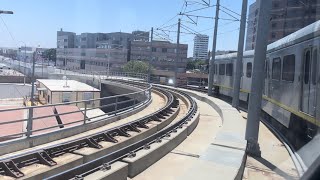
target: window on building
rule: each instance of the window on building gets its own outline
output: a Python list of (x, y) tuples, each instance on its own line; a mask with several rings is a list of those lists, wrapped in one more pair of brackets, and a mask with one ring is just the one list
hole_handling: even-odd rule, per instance
[(82, 51), (81, 56), (86, 56), (86, 54), (87, 53), (83, 52)]
[(88, 38), (85, 37), (81, 38), (81, 41), (86, 41), (87, 39)]
[(280, 80), (281, 72), (281, 60), (279, 56), (278, 58), (274, 58), (272, 64), (272, 79), (275, 80)]
[(277, 27), (277, 23), (272, 23), (272, 28), (276, 28)]
[(246, 66), (246, 76), (247, 78), (251, 78), (252, 74), (252, 63), (250, 62), (248, 62)]
[(272, 38), (276, 38), (276, 33), (272, 32), (271, 35)]
[(64, 48), (68, 48), (68, 46), (64, 46)]
[(219, 64), (219, 75), (225, 75), (225, 64)]
[(290, 55), (284, 56), (283, 61), (282, 80), (292, 82), (294, 81), (295, 69), (295, 55), (294, 54)]
[(62, 102), (70, 102), (71, 100), (71, 92), (62, 92)]
[(64, 39), (64, 42), (68, 42), (68, 39)]
[(233, 76), (233, 64), (232, 63), (228, 63), (226, 66), (226, 75), (229, 76)]
[(152, 52), (156, 52), (157, 49), (154, 47), (152, 47)]
[(167, 52), (167, 48), (162, 48), (162, 53), (166, 53)]
[(318, 64), (317, 60), (318, 62), (317, 58), (318, 54), (317, 55), (317, 50), (316, 47), (313, 51), (312, 58), (313, 59), (312, 64), (312, 84), (315, 85), (316, 85), (317, 78), (316, 74), (317, 76), (317, 70)]

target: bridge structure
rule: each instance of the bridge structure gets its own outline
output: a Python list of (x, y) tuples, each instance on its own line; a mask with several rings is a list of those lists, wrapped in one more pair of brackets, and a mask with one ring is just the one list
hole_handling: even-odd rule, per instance
[[(240, 179), (253, 176), (260, 167), (262, 174), (279, 170), (280, 174), (275, 173), (270, 176), (277, 177), (299, 177), (296, 160), (291, 160), (290, 155), (284, 148), (266, 146), (262, 148), (268, 162), (275, 165), (273, 169), (268, 170), (268, 164), (247, 157), (246, 150), (247, 143), (245, 139), (246, 123), (246, 113), (236, 109), (222, 99), (209, 96), (201, 92), (201, 88), (195, 89), (185, 88), (175, 88), (166, 85), (152, 84), (147, 83), (147, 76), (142, 74), (116, 73), (106, 75), (106, 72), (67, 72), (56, 70), (49, 78), (59, 79), (65, 76), (71, 79), (86, 83), (101, 90), (101, 98), (82, 101), (5, 109), (0, 110), (1, 115), (12, 119), (3, 118), (0, 124), (1, 131), (0, 154), (0, 179), (199, 179)], [(266, 128), (262, 133), (270, 133), (266, 136), (279, 144), (283, 143)], [(276, 158), (280, 157), (288, 163), (284, 164)], [(279, 152), (273, 157), (270, 153), (275, 150)], [(93, 107), (86, 107), (86, 104), (97, 104)], [(77, 108), (79, 104), (83, 104), (82, 108)], [(31, 107), (34, 114), (29, 114)], [(265, 145), (270, 142), (266, 140)]]

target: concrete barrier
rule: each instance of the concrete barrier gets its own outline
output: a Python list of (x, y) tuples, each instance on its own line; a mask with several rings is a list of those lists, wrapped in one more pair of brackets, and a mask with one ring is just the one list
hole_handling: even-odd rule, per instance
[(242, 177), (246, 159), (246, 148), (247, 142), (245, 138), (246, 121), (242, 117), (238, 111), (230, 105), (223, 101), (213, 97), (207, 95), (203, 93), (193, 91), (179, 88), (179, 90), (184, 92), (195, 98), (208, 104), (214, 109), (216, 110), (222, 119), (223, 123), (222, 129), (218, 133), (211, 144), (205, 152), (201, 155), (199, 160), (194, 165), (186, 174), (178, 179), (184, 180), (199, 179), (242, 179)]
[(84, 177), (83, 179), (86, 180), (93, 180), (91, 179), (100, 180), (127, 180), (128, 172), (128, 164), (123, 162), (116, 162), (113, 164), (111, 164), (111, 169), (109, 170), (101, 170)]
[(188, 121), (189, 123), (182, 126), (182, 127), (178, 128), (176, 132), (172, 132), (169, 137), (164, 137), (161, 142), (154, 143), (150, 145), (150, 149), (143, 149), (137, 152), (135, 157), (131, 157), (125, 158), (121, 161), (128, 163), (129, 167), (128, 173), (128, 177), (132, 178), (134, 177), (149, 167), (154, 163), (160, 159), (171, 151), (187, 138), (188, 134), (190, 134), (194, 130), (197, 125), (199, 121), (199, 113), (196, 113), (190, 121)]

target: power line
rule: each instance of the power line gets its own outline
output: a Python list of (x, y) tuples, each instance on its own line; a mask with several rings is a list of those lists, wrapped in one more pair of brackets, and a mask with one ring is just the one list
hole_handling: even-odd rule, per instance
[(13, 36), (9, 29), (7, 25), (1, 15), (0, 17), (8, 32), (14, 43), (17, 44), (14, 37)]

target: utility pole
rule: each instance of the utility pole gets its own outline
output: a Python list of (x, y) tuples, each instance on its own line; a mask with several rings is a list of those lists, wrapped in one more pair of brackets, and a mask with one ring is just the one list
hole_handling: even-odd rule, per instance
[(152, 57), (152, 50), (153, 46), (152, 48), (153, 42), (152, 43), (153, 39), (153, 26), (151, 29), (150, 47), (150, 56), (148, 70), (148, 81), (150, 84), (151, 80), (151, 71)]
[(263, 0), (265, 1), (260, 1), (257, 29), (256, 43), (255, 48), (254, 55), (252, 79), (252, 83), (248, 111), (248, 118), (246, 128), (246, 139), (248, 143), (247, 149), (247, 153), (251, 155), (260, 157), (261, 153), (260, 148), (258, 142), (259, 128), (261, 107), (262, 95), (264, 80), (264, 69), (266, 56), (267, 46), (267, 40), (269, 32), (270, 15), (271, 5), (271, 1)]
[(243, 0), (242, 5), (242, 9), (240, 27), (239, 38), (238, 45), (238, 49), (236, 65), (236, 71), (234, 76), (233, 89), (233, 93), (232, 106), (236, 108), (239, 106), (239, 97), (241, 80), (242, 72), (242, 63), (243, 55), (244, 41), (246, 25), (247, 6), (248, 0)]
[(174, 66), (174, 87), (177, 87), (178, 80), (177, 75), (178, 65), (178, 61), (180, 56), (179, 55), (179, 50), (180, 36), (180, 32), (181, 20), (179, 17), (178, 21), (178, 25), (177, 38), (177, 43), (176, 54), (176, 58)]
[(209, 58), (209, 66), (208, 89), (208, 95), (210, 96), (212, 95), (212, 91), (214, 78), (214, 64), (215, 58), (216, 46), (217, 38), (218, 24), (219, 18), (220, 4), (220, 0), (217, 0), (216, 7), (215, 24), (213, 38), (213, 42), (212, 51), (211, 53), (212, 57), (211, 61)]
[(35, 76), (34, 78), (35, 72), (35, 55), (33, 56), (32, 67), (32, 73), (31, 80), (32, 84), (31, 93), (31, 107), (29, 108), (29, 112), (27, 126), (27, 137), (31, 137), (29, 136), (33, 134), (32, 133), (31, 130), (32, 132), (33, 120), (33, 106), (35, 106), (34, 99), (34, 94), (35, 84), (34, 80), (35, 82)]

